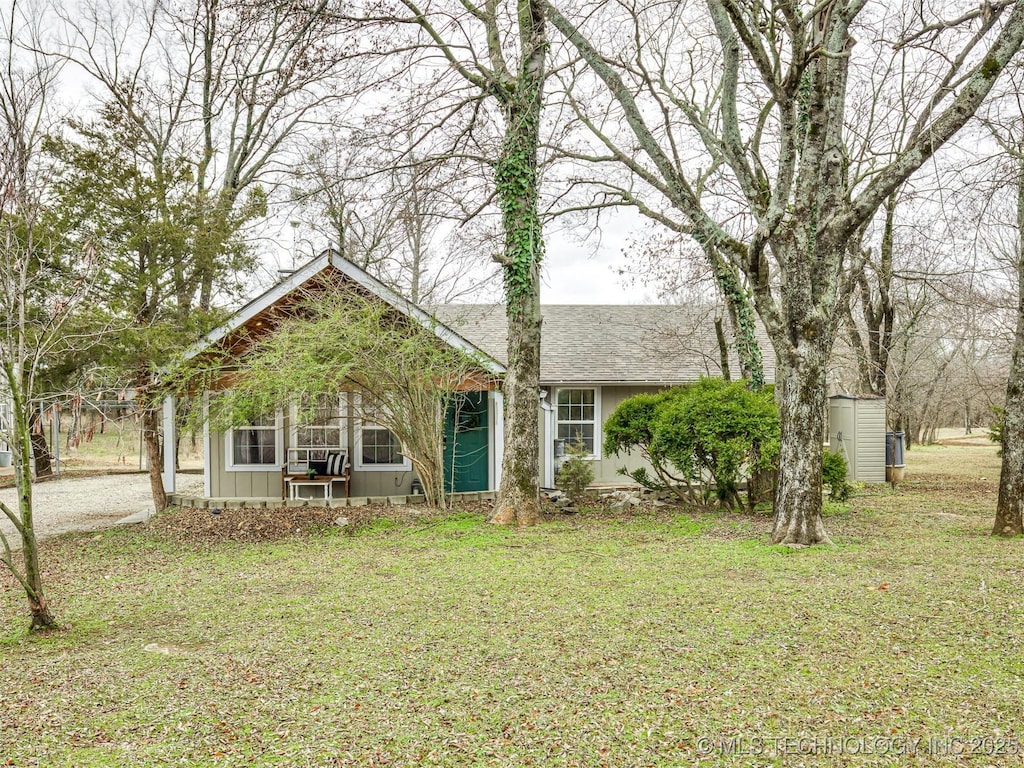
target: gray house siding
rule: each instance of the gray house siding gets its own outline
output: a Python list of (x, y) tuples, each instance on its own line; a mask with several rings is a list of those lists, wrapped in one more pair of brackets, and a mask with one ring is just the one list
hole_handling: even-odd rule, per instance
[[(632, 453), (621, 455), (604, 456), (602, 450), (602, 458), (594, 462), (595, 478), (595, 483), (611, 484), (633, 482), (618, 472), (620, 468), (625, 467), (631, 471), (648, 465), (639, 455)], [(656, 392), (666, 388), (662, 386), (603, 386), (601, 390), (602, 404), (601, 403), (602, 427), (601, 439), (603, 443), (603, 424), (611, 415), (622, 401), (634, 395), (649, 392)]]
[[(692, 382), (705, 375), (719, 375), (719, 353), (713, 322), (719, 310), (711, 305), (603, 306), (543, 306), (544, 328), (541, 355), (541, 382), (546, 394), (538, 410), (541, 485), (553, 485), (558, 416), (557, 389), (595, 389), (596, 420), (592, 463), (597, 484), (615, 484), (632, 482), (618, 472), (623, 466), (632, 471), (645, 465), (637, 455), (603, 456), (604, 422), (625, 398), (644, 392), (657, 392), (674, 383)], [(487, 368), (500, 378), (506, 350), (506, 319), (502, 305), (449, 305), (433, 308), (433, 314), (443, 325), (437, 325), (423, 310), (408, 303), (335, 254), (327, 252), (293, 279), (265, 293), (203, 344), (226, 344), (254, 318), (267, 317), (275, 305), (320, 270), (343, 273), (410, 317), (430, 324), (440, 338), (453, 346), (489, 356), (495, 364)], [(245, 471), (228, 470), (225, 435), (212, 433), (208, 445), (208, 490), (212, 497), (281, 498), (280, 468)], [(350, 418), (346, 425), (353, 497), (409, 494), (415, 474), (411, 469), (361, 469), (356, 454), (356, 421)], [(488, 411), (489, 449), (488, 485), (497, 486), (502, 451), (498, 392)], [(279, 465), (286, 462), (290, 431), (286, 414), (281, 427)], [(774, 380), (774, 360), (768, 344), (764, 343), (766, 379)], [(563, 437), (569, 432), (563, 420)]]
[[(624, 400), (637, 394), (660, 391), (667, 387), (663, 385), (614, 385), (580, 384), (575, 383), (567, 386), (549, 385), (543, 388), (552, 393), (552, 399), (559, 388), (568, 389), (595, 389), (597, 393), (597, 404), (600, 415), (600, 422), (596, 436), (598, 457), (590, 460), (594, 473), (594, 484), (601, 485), (627, 484), (633, 482), (618, 471), (624, 467), (631, 471), (648, 465), (637, 453), (606, 456), (603, 453), (604, 423)], [(553, 457), (553, 450), (547, 450), (546, 442), (556, 440), (556, 428), (545, 424), (542, 411), (540, 424), (541, 430), (541, 443), (540, 452), (542, 484), (544, 484), (546, 457)], [(557, 418), (551, 420), (557, 425)], [(553, 477), (553, 472), (547, 474)]]
[[(210, 436), (209, 446), (210, 496), (214, 498), (281, 498), (281, 469), (249, 471), (228, 470), (226, 458), (227, 445), (224, 433), (213, 432)], [(350, 483), (350, 496), (389, 496), (410, 494), (415, 473), (412, 469), (404, 470), (387, 469), (375, 470), (357, 469), (356, 444), (356, 418), (347, 418), (346, 423), (346, 440), (351, 470)], [(284, 415), (278, 441), (283, 445), (278, 464), (283, 465), (286, 459), (291, 433), (289, 416)], [(335, 492), (340, 493), (340, 486), (335, 486)]]
[[(212, 433), (211, 438), (211, 455), (210, 459), (211, 479), (211, 498), (281, 498), (281, 471), (225, 471), (225, 442), (223, 434)], [(388, 496), (409, 494), (415, 474), (412, 470), (402, 471), (359, 471), (352, 469), (350, 496)], [(336, 486), (335, 493), (340, 493), (340, 487)]]
[(211, 433), (210, 454), (207, 458), (210, 469), (210, 496), (214, 498), (268, 498), (281, 497), (281, 472), (255, 471), (226, 471), (225, 438), (224, 433)]

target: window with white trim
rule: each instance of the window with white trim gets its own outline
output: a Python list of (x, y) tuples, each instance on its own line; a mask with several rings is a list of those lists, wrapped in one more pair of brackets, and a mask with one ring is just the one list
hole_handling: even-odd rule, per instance
[(368, 424), (364, 424), (361, 431), (361, 462), (365, 465), (400, 465), (404, 464), (405, 459), (401, 452), (401, 445), (392, 432), (384, 427)]
[(363, 405), (357, 395), (356, 407), (363, 417), (356, 422), (355, 437), (356, 441), (355, 452), (356, 461), (355, 466), (356, 470), (373, 471), (411, 471), (411, 461), (403, 455), (400, 441), (390, 430), (372, 421), (374, 410), (370, 405)]
[(291, 413), (291, 433), (289, 461), (295, 460), (305, 463), (311, 460), (325, 460), (329, 451), (345, 451), (348, 443), (348, 430), (347, 425), (348, 415), (347, 398), (343, 395), (319, 395), (314, 402), (306, 395), (301, 403), (293, 406)]
[(247, 424), (234, 427), (228, 430), (225, 436), (226, 454), (226, 470), (231, 471), (252, 471), (279, 468), (281, 464), (282, 442), (282, 432), (281, 413), (260, 417)]
[(556, 393), (557, 412), (556, 417), (556, 437), (565, 441), (567, 447), (572, 444), (582, 444), (592, 459), (599, 455), (598, 448), (600, 415), (598, 392), (597, 388), (572, 388), (570, 389), (558, 389)]

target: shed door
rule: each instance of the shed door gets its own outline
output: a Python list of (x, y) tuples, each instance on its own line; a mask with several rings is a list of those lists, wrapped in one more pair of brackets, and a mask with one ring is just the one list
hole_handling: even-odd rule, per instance
[(830, 450), (846, 458), (851, 480), (855, 478), (856, 468), (856, 437), (855, 400), (837, 397), (832, 399), (830, 403)]

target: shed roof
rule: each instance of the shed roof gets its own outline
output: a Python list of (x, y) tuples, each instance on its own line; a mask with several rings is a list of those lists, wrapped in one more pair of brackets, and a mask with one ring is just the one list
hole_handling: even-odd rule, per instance
[[(713, 305), (543, 305), (542, 313), (541, 383), (548, 384), (677, 384), (698, 380), (701, 376), (720, 375), (719, 350), (713, 322), (722, 309)], [(436, 307), (431, 310), (438, 320), (502, 363), (507, 363), (507, 323), (503, 305), (449, 304)], [(763, 352), (766, 381), (774, 381), (774, 359), (766, 335), (759, 330), (758, 337)], [(735, 353), (730, 353), (730, 366), (734, 376), (740, 371)]]

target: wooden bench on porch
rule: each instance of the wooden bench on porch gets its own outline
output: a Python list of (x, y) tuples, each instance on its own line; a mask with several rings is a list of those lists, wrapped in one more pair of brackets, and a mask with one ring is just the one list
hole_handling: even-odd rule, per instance
[[(299, 495), (301, 487), (320, 487), (323, 491), (324, 501), (336, 498), (334, 488), (336, 484), (343, 484), (345, 497), (350, 497), (350, 465), (347, 452), (334, 450), (303, 450), (290, 449), (288, 453), (288, 461), (282, 468), (281, 499), (291, 499), (304, 498)], [(312, 458), (317, 454), (322, 454), (324, 458)]]

